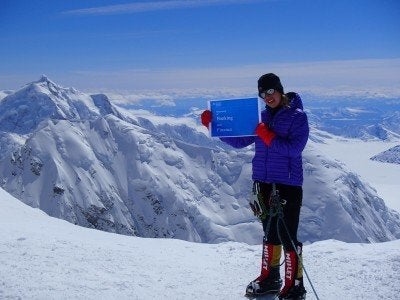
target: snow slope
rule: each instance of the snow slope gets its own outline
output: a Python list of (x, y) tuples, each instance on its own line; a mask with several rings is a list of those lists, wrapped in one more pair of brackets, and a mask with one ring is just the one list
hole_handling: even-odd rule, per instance
[(371, 242), (384, 241), (400, 238), (400, 229), (398, 225), (400, 214), (386, 207), (383, 199), (379, 198), (375, 190), (358, 175), (341, 162), (323, 154), (320, 143), (310, 140), (303, 155), (304, 177), (304, 196), (298, 235), (301, 241), (312, 242), (325, 239), (327, 237), (347, 242)]
[(395, 163), (398, 159), (398, 147), (399, 141), (386, 142), (378, 141), (363, 141), (356, 139), (339, 139), (330, 135), (326, 135), (327, 137), (318, 147), (323, 155), (344, 163), (347, 167), (361, 176), (366, 182), (370, 183), (372, 187), (376, 189), (379, 196), (384, 199), (387, 206), (400, 212), (400, 186), (398, 178), (400, 178), (400, 165)]
[[(170, 239), (148, 239), (114, 234), (76, 226), (65, 221), (50, 217), (40, 210), (29, 207), (0, 189), (0, 299), (199, 299), (244, 299), (243, 295), (246, 284), (258, 274), (261, 245), (251, 245), (234, 242), (228, 242), (217, 244), (202, 244)], [(329, 240), (304, 246), (304, 265), (321, 300), (346, 299), (398, 299), (400, 275), (400, 240), (374, 244), (357, 244)], [(308, 291), (307, 300), (316, 299), (307, 280), (305, 284)]]

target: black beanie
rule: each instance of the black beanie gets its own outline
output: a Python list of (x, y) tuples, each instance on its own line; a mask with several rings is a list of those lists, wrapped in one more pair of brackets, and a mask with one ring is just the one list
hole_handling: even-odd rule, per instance
[(283, 86), (282, 85), (279, 77), (276, 75), (272, 73), (268, 73), (261, 76), (258, 81), (258, 88), (259, 92), (264, 91), (270, 89), (274, 89), (281, 93), (282, 94), (284, 94)]

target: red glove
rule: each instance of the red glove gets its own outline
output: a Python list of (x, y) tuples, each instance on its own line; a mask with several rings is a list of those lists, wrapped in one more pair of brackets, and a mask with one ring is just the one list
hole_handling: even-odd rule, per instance
[(264, 123), (259, 123), (256, 128), (255, 132), (264, 142), (267, 146), (270, 146), (271, 143), (274, 138), (275, 138), (276, 134), (268, 128), (268, 126)]
[(201, 115), (201, 121), (204, 126), (208, 128), (209, 128), (209, 124), (212, 120), (212, 114), (210, 110), (205, 110)]

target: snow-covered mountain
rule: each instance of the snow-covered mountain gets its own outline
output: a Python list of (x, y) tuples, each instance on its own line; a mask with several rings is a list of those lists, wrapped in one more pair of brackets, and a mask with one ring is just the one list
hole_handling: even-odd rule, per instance
[[(0, 188), (0, 299), (149, 299), (193, 299), (197, 300), (212, 299), (243, 299), (244, 289), (248, 282), (259, 273), (261, 245), (250, 245), (242, 243), (230, 242), (215, 244), (202, 244), (170, 239), (145, 239), (108, 233), (72, 225), (62, 220), (51, 218), (38, 209), (34, 209), (18, 201)], [(328, 240), (304, 246), (304, 265), (320, 299), (328, 300), (345, 299), (397, 299), (400, 292), (398, 284), (400, 263), (399, 254), (400, 240), (383, 243), (366, 244), (346, 243), (332, 240)], [(309, 281), (305, 279), (308, 300), (317, 299), (310, 286)]]
[[(144, 117), (131, 115), (127, 112), (123, 115), (102, 95), (91, 96), (58, 86), (44, 76), (39, 80), (4, 98), (0, 105), (1, 151), (0, 164), (1, 186), (19, 199), (33, 207), (38, 207), (50, 215), (81, 225), (119, 233), (151, 237), (171, 237), (195, 241), (216, 242), (226, 240), (256, 241), (259, 233), (259, 226), (246, 207), (246, 196), (249, 191), (240, 188), (248, 185), (249, 178), (239, 178), (242, 162), (251, 160), (248, 153), (229, 153), (184, 142), (183, 136), (193, 136), (192, 140), (198, 144), (211, 143), (206, 136), (192, 129), (197, 126), (193, 120), (186, 119), (186, 124), (169, 119), (167, 124), (159, 124)], [(229, 154), (233, 157), (233, 163), (226, 163)]]
[(371, 160), (373, 160), (383, 162), (398, 164), (400, 164), (400, 145), (398, 145), (387, 150), (372, 157), (371, 156)]
[[(71, 88), (63, 88), (43, 76), (39, 81), (31, 83), (4, 98), (0, 103), (0, 185), (11, 194), (30, 206), (40, 208), (48, 214), (80, 225), (118, 233), (148, 237), (168, 237), (200, 242), (240, 241), (252, 244), (259, 243), (262, 235), (261, 227), (248, 208), (247, 200), (250, 192), (252, 147), (237, 151), (207, 136), (197, 120), (190, 118), (159, 117), (142, 111), (124, 110), (113, 105), (105, 95), (88, 95)], [(318, 145), (325, 137), (316, 129), (304, 155), (305, 177), (303, 210), (301, 227), (299, 231), (301, 240), (310, 242), (331, 238), (352, 242), (385, 241), (400, 238), (400, 219), (399, 214), (389, 210), (371, 187), (339, 162), (326, 157), (319, 152)]]
[(306, 100), (305, 103), (310, 120), (316, 127), (320, 129), (338, 136), (363, 139), (368, 140), (374, 139), (387, 141), (399, 139), (400, 135), (400, 99), (372, 98), (361, 98), (357, 97), (349, 98), (344, 97), (338, 98), (325, 98), (316, 99), (315, 96), (305, 95)]
[(399, 223), (400, 217), (398, 213), (387, 208), (383, 200), (377, 196), (375, 189), (365, 182), (355, 173), (350, 170), (340, 161), (329, 159), (320, 152), (319, 145), (315, 138), (319, 133), (314, 130), (313, 135), (313, 140), (309, 141), (303, 160), (305, 176), (304, 187), (304, 201), (302, 211), (302, 222), (299, 234), (301, 240), (308, 241), (323, 240), (326, 236), (347, 242), (358, 241), (385, 241), (400, 237)]

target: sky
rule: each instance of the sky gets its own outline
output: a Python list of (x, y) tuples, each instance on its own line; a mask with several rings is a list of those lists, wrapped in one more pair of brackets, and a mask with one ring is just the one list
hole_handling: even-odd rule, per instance
[(341, 0), (335, 1), (305, 0), (193, 0), (155, 1), (78, 1), (0, 0), (0, 38), (2, 42), (0, 49), (0, 90), (16, 89), (29, 82), (37, 80), (43, 73), (62, 86), (76, 88), (86, 92), (105, 91), (134, 95), (167, 94), (175, 96), (184, 95), (202, 95), (215, 92), (245, 95), (255, 93), (257, 77), (268, 72), (276, 72), (286, 88), (317, 93), (354, 92), (372, 92), (392, 96), (400, 96), (400, 2), (396, 0)]

